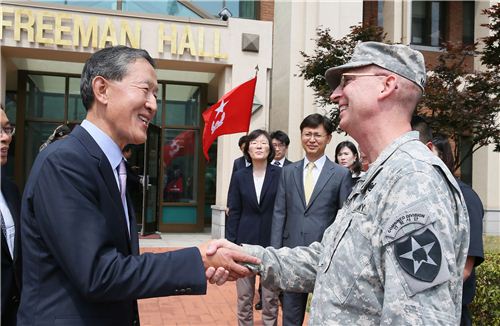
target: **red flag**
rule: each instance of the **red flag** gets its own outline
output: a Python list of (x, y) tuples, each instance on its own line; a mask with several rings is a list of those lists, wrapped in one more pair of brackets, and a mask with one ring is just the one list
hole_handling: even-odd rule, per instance
[(188, 155), (192, 155), (194, 152), (195, 136), (195, 132), (192, 130), (186, 130), (178, 135), (167, 144), (164, 145), (163, 155), (163, 159), (167, 167), (171, 162), (174, 158)]
[(254, 78), (238, 86), (226, 94), (215, 104), (202, 113), (205, 124), (202, 143), (205, 156), (209, 161), (208, 149), (216, 138), (221, 135), (242, 132), (248, 132), (249, 128), (254, 96), (255, 88), (257, 77)]

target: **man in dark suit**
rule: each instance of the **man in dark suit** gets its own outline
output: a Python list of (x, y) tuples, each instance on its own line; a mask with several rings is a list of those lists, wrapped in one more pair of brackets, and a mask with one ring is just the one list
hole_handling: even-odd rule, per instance
[[(233, 165), (232, 173), (233, 173), (242, 168), (244, 168), (250, 165), (251, 165), (251, 163), (247, 161), (244, 155), (234, 160)], [(248, 135), (241, 136), (238, 142), (238, 145), (241, 151), (242, 152), (243, 152), (246, 141), (247, 143)]]
[[(2, 231), (1, 237), (1, 325), (7, 326), (16, 325), (16, 316), (19, 304), (20, 291), (21, 287), (21, 256), (19, 230), (19, 215), (21, 198), (17, 186), (4, 175), (4, 171), (1, 172), (0, 214)], [(7, 163), (8, 151), (15, 129), (10, 124), (3, 107), (0, 108), (0, 120), (1, 124), (0, 137), (1, 143), (0, 148), (1, 166), (3, 167)]]
[(286, 158), (287, 153), (289, 144), (290, 144), (290, 140), (287, 134), (281, 130), (277, 130), (270, 134), (272, 141), (272, 145), (275, 150), (275, 156), (271, 164), (276, 166), (281, 167), (291, 164), (292, 162)]
[[(311, 114), (304, 119), (300, 125), (302, 146), (306, 153), (304, 159), (284, 167), (277, 193), (273, 217), (271, 239), (271, 246), (277, 248), (286, 247), (307, 246), (316, 241), (321, 241), (325, 229), (332, 224), (338, 211), (351, 191), (352, 187), (352, 179), (349, 170), (329, 160), (324, 153), (327, 145), (331, 141), (333, 128), (329, 119), (319, 114)], [(306, 308), (308, 293), (301, 293), (283, 292), (283, 325), (302, 325)]]
[(130, 197), (132, 206), (136, 215), (136, 216), (140, 216), (142, 212), (143, 189), (141, 175), (140, 177), (139, 172), (140, 166), (131, 166), (131, 161), (133, 153), (133, 145), (127, 144), (122, 151), (123, 156), (125, 160), (126, 172), (127, 172), (126, 185), (127, 192)]
[[(205, 294), (207, 277), (213, 276), (214, 269), (207, 266), (224, 263), (204, 256), (204, 249), (188, 248), (166, 253), (140, 255), (136, 221), (126, 193), (126, 171), (121, 151), (126, 144), (140, 144), (146, 140), (148, 124), (157, 112), (157, 79), (153, 60), (146, 51), (122, 46), (104, 48), (93, 54), (87, 61), (82, 72), (81, 91), (82, 100), (87, 111), (86, 119), (63, 141), (54, 143), (37, 156), (25, 188), (21, 211), (21, 230), (23, 253), (23, 285), (18, 317), (19, 325), (134, 325), (139, 323), (136, 299), (158, 296), (189, 294)], [(231, 261), (234, 270), (238, 272), (238, 266)]]

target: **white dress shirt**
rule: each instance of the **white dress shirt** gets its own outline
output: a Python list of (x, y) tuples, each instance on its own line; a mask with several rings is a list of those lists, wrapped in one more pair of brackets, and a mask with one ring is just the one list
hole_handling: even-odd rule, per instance
[[(118, 172), (118, 168), (123, 158), (122, 152), (117, 144), (105, 133), (94, 124), (87, 120), (83, 120), (81, 125), (91, 136), (96, 142), (106, 156), (113, 170), (118, 189), (120, 189), (120, 184)], [(125, 198), (124, 209), (126, 218), (127, 228), (130, 235), (130, 223), (126, 200)]]

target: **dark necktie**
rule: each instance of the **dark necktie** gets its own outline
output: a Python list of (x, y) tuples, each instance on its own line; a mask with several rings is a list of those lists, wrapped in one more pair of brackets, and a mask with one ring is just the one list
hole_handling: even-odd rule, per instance
[(6, 227), (2, 212), (1, 211), (0, 209), (1, 225), (2, 234), (4, 235), (4, 236), (7, 241), (7, 236)]
[[(7, 243), (9, 243), (9, 238), (8, 240), (7, 234), (6, 227), (2, 212), (1, 213), (1, 209), (0, 211), (1, 227), (2, 233)], [(9, 252), (11, 255), (12, 258), (13, 256), (13, 252), (12, 252), (10, 247), (8, 245)]]
[(274, 164), (275, 165), (279, 167), (281, 164), (279, 161), (275, 161)]

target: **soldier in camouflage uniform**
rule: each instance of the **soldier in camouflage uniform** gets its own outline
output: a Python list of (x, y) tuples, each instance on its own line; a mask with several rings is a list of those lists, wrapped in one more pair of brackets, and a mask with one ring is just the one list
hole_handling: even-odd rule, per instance
[[(425, 80), (425, 66), (422, 54), (404, 45), (389, 45), (373, 42), (365, 42), (357, 46), (350, 62), (342, 66), (329, 69), (325, 76), (333, 91), (331, 100), (340, 105), (340, 127), (347, 132), (357, 141), (372, 163), (367, 173), (360, 178), (333, 224), (326, 230), (321, 243), (316, 242), (307, 247), (273, 249), (244, 245), (243, 250), (261, 259), (261, 265), (248, 266), (260, 274), (265, 286), (301, 292), (314, 291), (309, 322), (312, 325), (371, 325), (383, 324), (400, 325), (458, 325), (460, 320), (462, 285), (462, 275), (468, 248), (468, 216), (462, 195), (454, 178), (442, 162), (419, 141), (418, 133), (411, 131), (410, 118), (423, 91)], [(219, 240), (212, 246), (240, 248)]]

